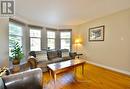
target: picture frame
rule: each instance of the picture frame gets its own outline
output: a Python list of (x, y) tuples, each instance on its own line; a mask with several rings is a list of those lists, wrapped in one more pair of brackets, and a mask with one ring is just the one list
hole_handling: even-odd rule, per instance
[(104, 37), (105, 27), (103, 24), (102, 26), (92, 27), (94, 28), (89, 28), (89, 41), (104, 41)]

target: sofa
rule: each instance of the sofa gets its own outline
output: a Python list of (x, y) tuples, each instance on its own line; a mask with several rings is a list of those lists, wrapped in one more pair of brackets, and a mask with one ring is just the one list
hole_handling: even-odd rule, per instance
[(48, 70), (47, 67), (48, 64), (59, 62), (68, 60), (75, 59), (76, 53), (74, 52), (70, 52), (66, 49), (62, 50), (52, 50), (37, 52), (32, 51), (29, 53), (29, 57), (30, 56), (28, 60), (28, 64), (30, 65), (30, 68), (37, 68), (37, 67), (42, 69), (43, 71), (44, 72)]
[(43, 89), (43, 84), (42, 80), (43, 82), (42, 78), (43, 80), (42, 75), (42, 70), (40, 68), (36, 68), (36, 69), (29, 70), (22, 72), (17, 73), (15, 74), (11, 74), (7, 76), (2, 76), (4, 77), (0, 78), (0, 89)]

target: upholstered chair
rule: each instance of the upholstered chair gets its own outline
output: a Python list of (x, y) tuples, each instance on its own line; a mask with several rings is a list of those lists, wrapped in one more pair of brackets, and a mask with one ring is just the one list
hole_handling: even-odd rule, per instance
[(3, 76), (2, 79), (0, 76), (0, 89), (43, 89), (43, 77), (42, 70), (39, 68), (35, 68), (37, 69), (32, 69), (25, 71), (13, 74), (11, 74), (7, 76)]
[(30, 69), (38, 68), (37, 67), (37, 62), (36, 58), (32, 57), (30, 57), (29, 59), (28, 57), (28, 62), (27, 63)]

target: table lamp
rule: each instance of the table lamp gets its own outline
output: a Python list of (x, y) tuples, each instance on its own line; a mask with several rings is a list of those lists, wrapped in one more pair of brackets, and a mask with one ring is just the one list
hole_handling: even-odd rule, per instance
[(82, 44), (81, 39), (76, 39), (75, 42), (76, 52), (78, 52), (78, 49), (81, 45)]

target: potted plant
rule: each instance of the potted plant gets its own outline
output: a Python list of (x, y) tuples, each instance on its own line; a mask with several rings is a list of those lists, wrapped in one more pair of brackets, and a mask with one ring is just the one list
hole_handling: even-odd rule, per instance
[(12, 63), (13, 65), (17, 65), (20, 64), (20, 60), (22, 60), (24, 56), (22, 49), (22, 45), (21, 47), (18, 42), (14, 42), (13, 49), (11, 51), (12, 58), (10, 59), (12, 59)]

